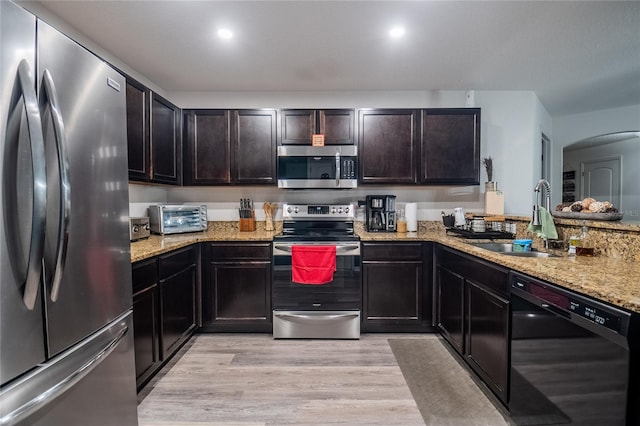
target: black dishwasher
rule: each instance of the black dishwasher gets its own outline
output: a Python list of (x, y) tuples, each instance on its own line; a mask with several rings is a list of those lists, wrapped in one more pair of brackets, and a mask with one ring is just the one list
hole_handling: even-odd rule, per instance
[(639, 425), (637, 378), (630, 378), (638, 374), (637, 354), (632, 355), (629, 343), (629, 333), (631, 314), (558, 287), (512, 271), (510, 278), (511, 287), (512, 327), (509, 410), (511, 418), (517, 425)]

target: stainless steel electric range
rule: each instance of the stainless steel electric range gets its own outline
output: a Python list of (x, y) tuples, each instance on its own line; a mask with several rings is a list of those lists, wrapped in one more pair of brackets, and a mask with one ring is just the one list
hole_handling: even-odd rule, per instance
[[(359, 239), (354, 232), (355, 204), (330, 205), (326, 204), (316, 205), (283, 204), (283, 233), (273, 238), (273, 277), (272, 281), (273, 333), (274, 338), (358, 339), (360, 334), (361, 290), (360, 276), (361, 272), (360, 245)], [(331, 252), (335, 251), (335, 270), (327, 282), (310, 284), (294, 281), (294, 269), (298, 267), (297, 253), (307, 251), (312, 247)]]

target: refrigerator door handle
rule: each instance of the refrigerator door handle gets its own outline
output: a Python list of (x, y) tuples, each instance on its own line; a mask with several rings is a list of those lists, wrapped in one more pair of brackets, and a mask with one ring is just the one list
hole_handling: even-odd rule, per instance
[(73, 372), (45, 391), (0, 418), (0, 425), (15, 425), (20, 423), (66, 392), (103, 362), (114, 350), (129, 330), (129, 326), (124, 326), (112, 340), (111, 340), (86, 362)]
[[(47, 190), (46, 185), (45, 152), (41, 118), (35, 88), (35, 81), (31, 67), (26, 59), (23, 59), (18, 66), (17, 79), (19, 91), (15, 91), (9, 109), (11, 115), (7, 125), (7, 145), (13, 138), (17, 141), (19, 137), (21, 116), (17, 107), (20, 97), (23, 99), (30, 144), (33, 181), (31, 233), (29, 243), (28, 263), (26, 269), (23, 298), (23, 302), (28, 310), (34, 310), (39, 287), (42, 269), (42, 259), (44, 251), (44, 243), (46, 212), (46, 200)], [(17, 192), (8, 188), (9, 182), (15, 182), (18, 171), (15, 164), (9, 164), (4, 173), (13, 173), (15, 176), (4, 176), (5, 185), (3, 189), (5, 196), (13, 200)], [(9, 242), (17, 245), (19, 238), (14, 234), (8, 233)], [(18, 146), (9, 148), (15, 150), (13, 155), (17, 155)], [(17, 229), (17, 225), (12, 223), (10, 228)]]
[(62, 280), (62, 275), (66, 261), (69, 236), (69, 224), (71, 201), (71, 191), (69, 173), (69, 163), (66, 148), (67, 146), (64, 128), (64, 121), (59, 106), (57, 93), (53, 79), (49, 70), (45, 70), (43, 74), (43, 83), (44, 95), (49, 106), (55, 136), (59, 174), (60, 178), (60, 204), (61, 210), (58, 231), (58, 238), (55, 259), (55, 267), (51, 284), (50, 297), (53, 302), (57, 300)]

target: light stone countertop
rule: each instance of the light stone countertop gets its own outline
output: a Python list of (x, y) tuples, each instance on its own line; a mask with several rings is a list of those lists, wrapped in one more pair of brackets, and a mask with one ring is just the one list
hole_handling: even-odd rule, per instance
[[(390, 233), (367, 233), (360, 226), (355, 229), (363, 242), (380, 241), (393, 241), (397, 242), (410, 241), (433, 241), (539, 279), (545, 280), (571, 290), (600, 300), (636, 313), (640, 313), (640, 262), (633, 262), (602, 256), (569, 258), (562, 251), (558, 257), (544, 258), (519, 257), (503, 255), (473, 246), (470, 242), (475, 241), (447, 235), (443, 227), (420, 227), (419, 232), (406, 234)], [(266, 231), (259, 226), (255, 232), (239, 232), (236, 226), (227, 222), (212, 222), (206, 232), (185, 234), (164, 237), (153, 235), (147, 239), (131, 243), (131, 261), (135, 262), (199, 242), (271, 241), (281, 230), (281, 224), (277, 225), (276, 231)]]

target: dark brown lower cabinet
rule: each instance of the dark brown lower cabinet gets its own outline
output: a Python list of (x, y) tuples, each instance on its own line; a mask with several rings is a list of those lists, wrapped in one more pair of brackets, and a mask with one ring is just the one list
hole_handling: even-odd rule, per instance
[(203, 331), (256, 332), (268, 332), (272, 331), (271, 294), (271, 243), (267, 242), (257, 243), (215, 243), (207, 245), (203, 287)]
[(498, 396), (502, 400), (506, 402), (507, 398), (509, 355), (509, 301), (502, 297), (469, 280), (466, 287), (467, 311), (466, 357), (470, 365), (483, 380)]
[(132, 266), (133, 292), (134, 351), (135, 355), (136, 381), (139, 390), (155, 372), (159, 365), (160, 360), (159, 347), (159, 314), (158, 291), (157, 259), (154, 259), (138, 262)]
[[(430, 284), (430, 280), (424, 280), (424, 267), (423, 244), (419, 242), (413, 243), (397, 243), (363, 242), (362, 247), (362, 295), (363, 299), (362, 326), (362, 332), (389, 332), (398, 331), (407, 332), (428, 331), (431, 327), (431, 297)], [(430, 243), (425, 250), (431, 253)], [(426, 256), (427, 261), (431, 258)]]
[(133, 297), (134, 345), (137, 387), (139, 391), (192, 335), (196, 327), (197, 299), (198, 246), (194, 245), (156, 257), (132, 264)]
[(438, 281), (438, 292), (437, 325), (445, 339), (461, 354), (464, 352), (464, 298), (465, 294), (464, 289), (464, 277), (443, 267), (437, 267)]
[(510, 312), (508, 282), (508, 270), (496, 265), (439, 245), (436, 256), (436, 289), (437, 305), (436, 324), (445, 339), (465, 360), (470, 367), (495, 394), (502, 402), (507, 403), (508, 389)]
[(163, 359), (173, 354), (184, 341), (190, 337), (191, 333), (196, 327), (195, 315), (196, 287), (196, 269), (195, 265), (191, 265), (184, 270), (166, 279), (160, 281), (161, 295), (161, 307), (162, 316), (161, 318)]

